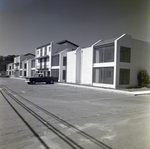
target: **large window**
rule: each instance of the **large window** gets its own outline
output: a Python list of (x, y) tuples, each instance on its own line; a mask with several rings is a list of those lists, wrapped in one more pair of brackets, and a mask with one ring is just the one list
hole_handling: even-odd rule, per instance
[(25, 70), (27, 68), (27, 64), (25, 62), (24, 67)]
[(55, 77), (59, 77), (59, 69), (52, 69), (51, 74), (51, 76)]
[(114, 45), (110, 45), (106, 46), (96, 47), (94, 50), (94, 63), (98, 63), (109, 62), (113, 62), (114, 60)]
[(36, 70), (31, 70), (31, 76), (34, 76), (36, 72), (34, 71)]
[(24, 71), (24, 75), (26, 78), (26, 71)]
[(114, 69), (113, 67), (101, 67), (99, 68), (94, 68), (93, 71), (93, 82), (96, 83), (112, 84), (113, 84)]
[(52, 56), (52, 66), (59, 66), (59, 55), (55, 55), (57, 56)]
[(20, 76), (22, 76), (22, 71), (20, 71)]
[(35, 68), (35, 60), (32, 60), (31, 63), (31, 68)]
[(122, 85), (126, 85), (130, 84), (130, 69), (120, 69), (120, 73), (119, 84)]
[(66, 66), (66, 59), (67, 61), (66, 57), (63, 57), (63, 66)]
[(47, 55), (47, 47), (45, 47), (44, 55)]
[(120, 50), (120, 62), (123, 62), (130, 63), (131, 52), (131, 48), (126, 47), (122, 47), (121, 45)]
[(22, 69), (22, 63), (20, 63), (20, 69)]
[(63, 70), (63, 80), (66, 80), (66, 70)]

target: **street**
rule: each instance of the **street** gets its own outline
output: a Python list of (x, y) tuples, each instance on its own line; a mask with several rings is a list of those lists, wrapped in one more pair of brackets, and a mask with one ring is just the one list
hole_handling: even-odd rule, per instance
[(0, 99), (0, 149), (70, 149), (74, 148), (87, 149), (150, 149), (150, 95), (142, 95), (136, 96), (129, 94), (117, 93), (106, 90), (91, 89), (76, 87), (77, 86), (62, 85), (59, 83), (52, 84), (38, 83), (34, 85), (27, 85), (24, 80), (10, 78), (0, 78), (0, 92), (1, 90)]

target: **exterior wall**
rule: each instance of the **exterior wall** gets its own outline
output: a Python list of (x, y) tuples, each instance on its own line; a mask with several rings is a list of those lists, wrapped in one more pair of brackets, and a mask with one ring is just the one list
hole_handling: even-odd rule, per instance
[[(150, 76), (150, 69), (149, 64), (148, 66), (150, 59), (149, 61), (150, 55), (150, 43), (145, 42), (134, 39), (129, 35), (123, 35), (123, 36), (115, 41), (117, 49), (117, 55), (116, 72), (116, 88), (124, 87), (122, 88), (129, 87), (134, 87), (138, 85), (138, 82), (137, 77), (138, 73), (142, 70), (146, 70)], [(126, 47), (131, 48), (131, 52), (130, 63), (124, 62), (120, 62), (120, 47), (122, 46)], [(126, 85), (120, 85), (119, 82), (120, 74), (120, 69), (130, 69), (130, 84)]]
[(133, 39), (132, 40), (132, 52), (133, 54), (131, 55), (132, 63), (131, 67), (131, 71), (130, 75), (131, 74), (130, 78), (131, 86), (137, 86), (138, 84), (137, 76), (140, 71), (142, 70), (146, 70), (148, 73), (150, 77), (150, 64), (149, 66), (150, 60), (150, 43), (145, 42)]
[[(119, 85), (120, 71), (121, 67), (123, 69), (130, 69), (130, 76), (131, 74), (131, 65), (135, 62), (131, 59), (133, 59), (134, 53), (132, 47), (132, 39), (130, 35), (122, 35), (122, 36), (118, 38), (115, 42), (116, 50), (117, 51), (116, 54), (116, 68), (115, 81), (116, 85), (115, 83), (115, 88), (121, 87), (125, 88), (123, 87), (129, 87), (130, 85), (131, 84), (127, 85)], [(126, 63), (120, 62), (120, 47), (122, 46), (131, 48), (131, 56), (130, 63)], [(130, 83), (131, 81), (131, 76), (130, 78)]]
[(63, 66), (63, 57), (66, 57), (67, 60), (67, 49), (63, 51), (60, 53), (60, 61), (59, 59), (60, 64), (58, 65), (60, 65), (59, 74), (59, 78), (60, 82), (66, 82), (67, 76), (66, 78), (65, 76), (66, 79), (63, 79), (63, 71), (65, 71), (67, 75), (66, 68), (67, 70), (67, 63), (66, 66)]
[[(25, 65), (22, 63), (25, 63), (25, 59), (33, 58), (34, 56), (35, 55), (28, 53), (30, 54), (23, 55), (23, 54), (18, 56), (14, 58), (14, 76), (16, 77), (20, 77), (18, 76), (23, 77), (24, 77), (24, 71), (25, 71), (23, 67)], [(22, 74), (20, 76), (20, 72), (21, 70)], [(21, 69), (20, 65), (23, 64)]]
[(81, 82), (81, 48), (80, 47), (76, 49), (76, 83), (80, 84)]
[(67, 82), (70, 83), (76, 83), (76, 51), (69, 51), (71, 52), (67, 52)]
[(20, 63), (20, 57), (22, 56), (18, 56), (14, 58), (14, 75), (15, 77), (19, 77)]
[(12, 78), (14, 75), (14, 63), (11, 63), (7, 64), (7, 69), (6, 72), (7, 70), (7, 75), (11, 76)]
[(49, 76), (50, 75), (51, 63), (51, 50), (52, 52), (51, 48), (51, 44), (47, 44), (47, 45), (42, 46), (36, 49), (35, 50), (36, 59), (35, 61), (36, 71), (39, 72), (44, 73), (45, 76)]
[(81, 84), (93, 85), (92, 84), (92, 76), (93, 70), (92, 72), (93, 64), (93, 48), (92, 46), (90, 47), (81, 49)]

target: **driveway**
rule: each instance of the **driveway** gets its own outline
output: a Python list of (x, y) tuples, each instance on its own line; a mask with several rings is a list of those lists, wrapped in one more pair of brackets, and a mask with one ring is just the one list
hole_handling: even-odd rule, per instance
[[(43, 83), (39, 83), (35, 85), (28, 85), (22, 80), (6, 78), (0, 78), (0, 88), (8, 100), (5, 99), (1, 93), (0, 98), (0, 148), (5, 149), (13, 149), (20, 148), (27, 149), (44, 148), (61, 149), (74, 148), (95, 149), (99, 148), (108, 149), (142, 149), (149, 149), (150, 147), (150, 96), (146, 95), (135, 96), (131, 94), (115, 92), (104, 90), (82, 88), (75, 86), (69, 86), (56, 84), (52, 85), (48, 85)], [(4, 88), (8, 90), (11, 95), (19, 100), (28, 107), (33, 110), (46, 120), (42, 123), (32, 115), (19, 105), (4, 92)], [(22, 97), (37, 105), (50, 113), (52, 115), (47, 116), (41, 111), (39, 111), (32, 105), (23, 100)], [(59, 131), (64, 134), (66, 141), (57, 134)], [(69, 140), (73, 140), (76, 144), (73, 146), (68, 144)], [(8, 102), (9, 101), (19, 114), (17, 114)], [(33, 131), (29, 129), (28, 124), (32, 127)], [(56, 128), (58, 132), (53, 132)], [(44, 147), (42, 141), (46, 144)], [(47, 127), (43, 124), (47, 123)], [(24, 124), (26, 120), (27, 124)], [(21, 117), (25, 120), (24, 122)]]

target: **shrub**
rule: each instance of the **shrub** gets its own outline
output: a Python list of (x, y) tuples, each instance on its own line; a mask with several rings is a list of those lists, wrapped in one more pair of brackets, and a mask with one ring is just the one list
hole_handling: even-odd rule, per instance
[(140, 71), (140, 73), (138, 75), (138, 86), (141, 87), (147, 87), (150, 83), (150, 78), (146, 70), (144, 70)]

